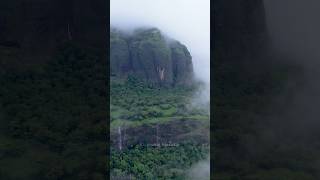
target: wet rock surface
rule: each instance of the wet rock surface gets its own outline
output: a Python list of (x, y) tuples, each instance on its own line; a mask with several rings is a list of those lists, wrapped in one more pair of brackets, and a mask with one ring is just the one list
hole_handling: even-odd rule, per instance
[[(181, 120), (176, 120), (165, 123), (155, 124), (148, 124), (142, 125), (138, 127), (121, 127), (121, 141), (123, 147), (128, 147), (136, 145), (151, 146), (158, 146), (156, 145), (165, 146), (177, 146), (183, 142), (192, 142), (198, 144), (209, 144), (209, 127), (206, 126), (206, 122), (198, 120), (180, 119)], [(119, 146), (119, 131), (115, 130), (111, 132), (111, 146), (115, 147)]]

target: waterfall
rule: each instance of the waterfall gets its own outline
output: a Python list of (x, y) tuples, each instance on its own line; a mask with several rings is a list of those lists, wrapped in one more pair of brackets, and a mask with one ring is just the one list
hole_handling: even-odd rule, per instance
[(121, 152), (122, 148), (122, 137), (121, 130), (121, 126), (119, 126), (118, 129), (118, 139), (119, 137), (118, 142), (118, 147)]
[(159, 127), (157, 123), (156, 128), (156, 142), (157, 146), (160, 146), (159, 141)]

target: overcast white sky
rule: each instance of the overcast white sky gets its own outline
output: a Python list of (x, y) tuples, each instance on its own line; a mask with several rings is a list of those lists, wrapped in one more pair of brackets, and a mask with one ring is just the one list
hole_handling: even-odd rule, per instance
[(187, 46), (193, 57), (194, 66), (197, 77), (208, 83), (210, 82), (210, 0), (110, 0), (110, 20), (112, 26), (119, 27), (123, 29), (130, 29), (142, 26), (153, 26), (158, 28), (170, 37), (180, 41)]

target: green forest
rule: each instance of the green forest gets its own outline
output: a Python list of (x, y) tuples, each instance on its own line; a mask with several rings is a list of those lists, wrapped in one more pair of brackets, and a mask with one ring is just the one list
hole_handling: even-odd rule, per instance
[[(209, 155), (209, 115), (207, 111), (203, 109), (190, 107), (191, 100), (198, 87), (179, 87), (171, 88), (153, 86), (130, 76), (125, 80), (115, 79), (111, 80), (110, 92), (111, 132), (111, 141), (115, 141), (111, 147), (111, 160), (110, 164), (111, 170), (111, 178), (154, 179), (187, 179), (187, 173), (194, 163), (204, 159)], [(159, 135), (166, 144), (166, 136), (176, 142), (171, 146), (152, 146), (153, 138), (147, 138), (142, 142), (140, 137), (153, 135), (151, 131), (146, 130), (159, 125), (161, 130), (166, 131)], [(118, 137), (117, 130), (119, 126), (127, 130), (128, 135), (131, 136), (131, 140), (124, 149), (119, 150), (118, 145)], [(168, 133), (161, 125), (175, 130)], [(130, 133), (130, 129), (140, 129), (134, 133)]]
[(191, 55), (186, 46), (177, 41), (163, 34), (159, 28), (139, 28), (130, 33), (112, 27), (110, 34), (110, 144), (111, 151), (110, 158), (111, 179), (189, 179), (188, 173), (194, 164), (209, 157), (209, 133), (210, 129), (209, 104), (205, 108), (192, 105), (197, 93), (205, 85), (194, 80), (193, 64)]
[(3, 65), (0, 74), (0, 125), (0, 179), (11, 180), (23, 179), (27, 180), (42, 179), (46, 180), (63, 179), (77, 180), (82, 179), (93, 179), (100, 180), (105, 179), (106, 167), (106, 139), (105, 135), (106, 125), (106, 89), (105, 62), (94, 49), (85, 49), (69, 42), (61, 45), (47, 64), (34, 68), (18, 68), (19, 66), (10, 67), (10, 63), (17, 58), (20, 49), (15, 47), (1, 47), (0, 51), (1, 57), (7, 57), (8, 62), (2, 61)]
[(111, 166), (111, 178), (126, 178), (130, 177), (132, 179), (157, 179), (161, 180), (172, 179), (181, 180), (188, 179), (187, 173), (190, 167), (195, 163), (206, 158), (209, 151), (209, 147), (205, 146), (197, 145), (193, 143), (180, 144), (180, 145), (176, 147), (154, 147), (136, 146), (131, 148), (124, 151), (118, 152), (112, 149)]
[(185, 86), (171, 87), (159, 87), (148, 84), (130, 75), (127, 79), (112, 79), (110, 86), (110, 95), (111, 129), (120, 125), (131, 125), (129, 126), (139, 125), (147, 123), (152, 123), (165, 122), (176, 119), (183, 118), (203, 120), (208, 120), (209, 116), (208, 111), (205, 109), (195, 107), (191, 107), (191, 102), (195, 92), (197, 90), (197, 86), (183, 87)]

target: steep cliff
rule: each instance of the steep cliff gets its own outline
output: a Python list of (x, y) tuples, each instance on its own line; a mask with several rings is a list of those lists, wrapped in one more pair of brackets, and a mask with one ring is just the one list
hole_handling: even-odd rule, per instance
[(161, 32), (161, 31), (155, 28), (148, 29), (137, 29), (131, 34), (126, 34), (116, 29), (111, 29), (110, 40), (110, 56), (111, 76), (123, 78), (130, 75), (152, 84), (161, 85), (186, 85), (191, 83), (193, 75), (193, 71), (192, 58), (186, 46), (175, 40), (165, 37)]

